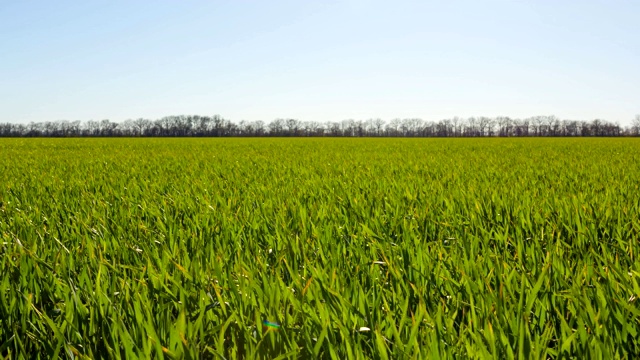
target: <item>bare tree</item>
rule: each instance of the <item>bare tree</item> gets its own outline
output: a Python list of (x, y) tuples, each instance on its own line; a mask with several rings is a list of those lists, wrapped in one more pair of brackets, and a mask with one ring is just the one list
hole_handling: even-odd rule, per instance
[(140, 118), (137, 119), (133, 121), (133, 126), (135, 134), (135, 135), (140, 136), (144, 135), (147, 130), (152, 126), (152, 121), (146, 119)]
[(268, 126), (270, 134), (274, 136), (281, 136), (284, 126), (284, 120), (282, 119), (276, 119), (271, 122), (270, 122)]
[(398, 118), (393, 118), (387, 126), (388, 132), (392, 133), (391, 134), (391, 136), (398, 136), (399, 134), (399, 129), (401, 124), (401, 120)]
[(635, 116), (635, 117), (632, 121), (632, 125), (631, 129), (633, 137), (634, 136), (640, 136), (640, 114), (639, 114)]
[(480, 136), (492, 136), (493, 134), (493, 130), (495, 126), (495, 122), (491, 118), (487, 117), (479, 117), (478, 120), (478, 127)]
[(373, 122), (375, 128), (376, 134), (376, 136), (380, 136), (382, 135), (382, 131), (384, 127), (384, 120), (380, 119), (381, 118), (376, 118)]
[(460, 134), (459, 127), (461, 123), (461, 119), (458, 117), (456, 116), (452, 118), (451, 122), (453, 129), (453, 136), (457, 137), (461, 135)]
[(297, 136), (301, 123), (296, 119), (294, 119), (290, 118), (285, 121), (285, 125), (289, 136)]
[(475, 117), (471, 117), (466, 120), (466, 124), (465, 135), (468, 136), (478, 136), (479, 132), (477, 128), (477, 120)]

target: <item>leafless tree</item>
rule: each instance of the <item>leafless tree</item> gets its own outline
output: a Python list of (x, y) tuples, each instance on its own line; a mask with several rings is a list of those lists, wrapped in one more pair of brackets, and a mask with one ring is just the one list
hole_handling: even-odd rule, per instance
[(640, 136), (640, 114), (637, 114), (632, 121), (632, 125), (631, 129), (633, 137), (634, 136)]

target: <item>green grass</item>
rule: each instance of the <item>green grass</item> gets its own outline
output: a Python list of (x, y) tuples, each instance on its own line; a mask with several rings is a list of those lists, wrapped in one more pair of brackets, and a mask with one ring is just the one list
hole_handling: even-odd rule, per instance
[[(640, 141), (632, 139), (2, 139), (0, 149), (0, 355), (10, 358), (227, 358), (334, 358), (417, 359), (426, 358), (632, 358), (640, 355), (640, 261)], [(263, 326), (263, 321), (278, 323), (279, 327)]]

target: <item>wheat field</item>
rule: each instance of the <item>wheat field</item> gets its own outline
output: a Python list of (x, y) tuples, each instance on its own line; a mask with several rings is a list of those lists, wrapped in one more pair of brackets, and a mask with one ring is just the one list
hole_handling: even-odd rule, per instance
[(159, 139), (1, 139), (0, 147), (0, 356), (11, 359), (92, 358), (143, 359), (330, 358), (334, 359), (515, 358), (631, 358), (640, 355), (640, 285), (640, 142), (636, 139), (202, 139)]

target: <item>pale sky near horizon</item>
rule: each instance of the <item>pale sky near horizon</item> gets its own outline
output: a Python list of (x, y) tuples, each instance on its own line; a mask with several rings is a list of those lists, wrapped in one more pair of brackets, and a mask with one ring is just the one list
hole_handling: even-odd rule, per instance
[(553, 114), (564, 119), (592, 120), (597, 117), (627, 125), (640, 110), (640, 1), (408, 1), (404, 0), (286, 1), (140, 1), (130, 0), (66, 1), (0, 0), (0, 121), (25, 123), (33, 121), (150, 118), (181, 114), (220, 115), (234, 121), (272, 120), (279, 117), (297, 118), (304, 121), (339, 121), (345, 119), (412, 117), (434, 120), (456, 116), (504, 116), (522, 117)]

